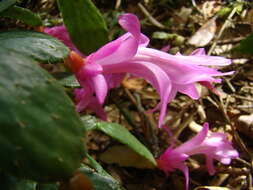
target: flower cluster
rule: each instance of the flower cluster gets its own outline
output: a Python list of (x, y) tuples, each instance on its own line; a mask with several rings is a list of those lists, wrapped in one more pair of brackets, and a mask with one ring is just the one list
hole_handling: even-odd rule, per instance
[(140, 31), (140, 24), (138, 18), (132, 14), (124, 14), (119, 17), (119, 24), (128, 32), (117, 39), (105, 45), (95, 52), (84, 58), (84, 56), (78, 51), (72, 43), (64, 26), (60, 26), (57, 28), (46, 29), (45, 32), (54, 36), (61, 40), (74, 51), (83, 57), (83, 66), (79, 67), (75, 69), (75, 74), (83, 89), (76, 91), (77, 107), (77, 111), (81, 111), (89, 106), (92, 109), (93, 102), (97, 105), (95, 111), (103, 118), (105, 117), (102, 106), (109, 89), (117, 86), (121, 81), (125, 73), (131, 73), (132, 75), (144, 78), (151, 83), (160, 95), (160, 102), (154, 110), (160, 109), (160, 114), (158, 126), (162, 127), (168, 104), (176, 95), (178, 91), (189, 96), (194, 99), (200, 98), (196, 88), (197, 82), (212, 89), (212, 83), (218, 83), (222, 80), (214, 77), (232, 74), (234, 72), (222, 73), (212, 68), (206, 66), (223, 66), (232, 63), (229, 59), (217, 56), (206, 56), (204, 49), (195, 50), (191, 55), (187, 56), (179, 54), (173, 55), (147, 47), (150, 40)]
[[(199, 95), (196, 86), (197, 82), (214, 91), (213, 83), (218, 83), (222, 80), (216, 77), (233, 74), (233, 72), (222, 73), (215, 69), (207, 66), (222, 66), (229, 65), (231, 61), (223, 57), (206, 55), (204, 49), (198, 49), (186, 56), (180, 54), (172, 55), (165, 52), (147, 47), (149, 43), (148, 37), (141, 33), (140, 24), (138, 18), (132, 14), (124, 14), (119, 17), (119, 23), (123, 29), (127, 31), (124, 35), (100, 48), (95, 52), (87, 56), (83, 55), (74, 45), (71, 41), (65, 26), (59, 26), (51, 28), (45, 28), (45, 32), (59, 39), (72, 50), (70, 57), (70, 66), (82, 88), (75, 90), (75, 98), (77, 102), (76, 109), (79, 112), (87, 108), (92, 109), (101, 119), (106, 119), (106, 115), (102, 107), (109, 89), (117, 87), (127, 72), (134, 76), (145, 78), (156, 89), (160, 96), (160, 102), (152, 111), (160, 109), (160, 115), (158, 123), (158, 127), (162, 127), (164, 118), (167, 110), (167, 104), (174, 99), (178, 92), (185, 94), (194, 99), (198, 99)], [(214, 174), (215, 170), (213, 164), (214, 159), (219, 161), (224, 164), (230, 164), (231, 160), (238, 157), (238, 152), (232, 146), (223, 133), (208, 133), (209, 128), (207, 123), (205, 123), (202, 131), (193, 138), (185, 143), (175, 148), (170, 146), (157, 160), (158, 167), (167, 174), (176, 169), (180, 170), (184, 173), (186, 181), (186, 188), (188, 188), (189, 175), (188, 168), (185, 163), (189, 156), (196, 154), (204, 154), (206, 157), (206, 165), (210, 174)]]
[(194, 137), (190, 140), (175, 148), (169, 147), (157, 160), (158, 168), (164, 171), (167, 175), (174, 170), (177, 169), (181, 170), (184, 174), (186, 179), (186, 187), (188, 187), (189, 179), (189, 175), (188, 168), (185, 163), (189, 156), (197, 154), (204, 154), (206, 158), (206, 164), (209, 174), (212, 175), (216, 172), (213, 165), (213, 159), (217, 160), (226, 165), (230, 164), (231, 160), (239, 156), (238, 152), (232, 147), (231, 143), (227, 139), (226, 135), (222, 133), (208, 133), (209, 128), (208, 123), (205, 123), (202, 130)]

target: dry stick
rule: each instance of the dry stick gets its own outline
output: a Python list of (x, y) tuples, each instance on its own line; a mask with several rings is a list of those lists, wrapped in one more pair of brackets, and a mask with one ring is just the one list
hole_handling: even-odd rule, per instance
[(191, 121), (192, 123), (195, 113), (196, 115), (196, 110), (195, 110), (193, 111), (192, 111), (189, 115), (185, 120), (185, 121), (178, 126), (177, 130), (174, 131), (174, 135), (172, 135), (176, 138), (178, 138), (184, 129), (188, 126)]
[(244, 39), (246, 37), (235, 37), (237, 38), (222, 40), (220, 40), (215, 43), (220, 44), (228, 44), (229, 42), (229, 44), (233, 43), (237, 43)]
[(234, 175), (246, 175), (250, 174), (250, 169), (246, 168), (235, 168), (227, 167), (229, 168), (223, 167), (218, 167), (220, 168), (216, 168), (217, 173), (233, 174)]
[(147, 127), (149, 136), (152, 138), (150, 139), (154, 156), (157, 157), (159, 153), (158, 139), (157, 136), (157, 127), (155, 122), (154, 121), (152, 116), (146, 113), (146, 111), (143, 107), (141, 101), (140, 95), (136, 93), (133, 95), (135, 95), (137, 102), (137, 108), (144, 116), (144, 117), (148, 124)]
[(143, 115), (145, 118), (145, 119), (149, 125), (151, 129), (151, 135), (152, 137), (151, 142), (155, 144), (152, 144), (152, 149), (155, 157), (159, 156), (158, 155), (159, 149), (158, 145), (158, 141), (157, 137), (155, 133), (156, 125), (154, 121), (153, 120), (152, 116), (146, 113), (145, 109), (142, 107), (140, 97), (137, 95), (133, 96), (132, 94), (127, 88), (123, 87), (124, 89), (124, 90), (130, 99), (133, 104), (135, 105), (138, 110), (139, 114)]
[(211, 55), (217, 44), (217, 42), (221, 36), (228, 25), (230, 21), (236, 12), (236, 8), (233, 8), (233, 9), (227, 18), (225, 22), (222, 26), (218, 34), (216, 39), (212, 45), (208, 52), (208, 55)]
[(250, 98), (238, 95), (233, 95), (235, 98), (245, 100), (251, 102), (253, 102), (253, 98)]
[[(240, 158), (236, 158), (237, 161), (245, 165), (246, 166), (248, 166), (250, 168), (253, 166), (248, 162)], [(252, 169), (253, 169), (253, 168), (252, 167)]]
[(161, 29), (166, 29), (166, 26), (165, 26), (155, 19), (148, 11), (141, 3), (138, 3), (138, 6), (143, 13), (152, 24), (157, 27)]
[(249, 185), (248, 188), (249, 190), (253, 190), (253, 185), (252, 178), (253, 178), (251, 173), (249, 173), (248, 176)]
[(234, 125), (232, 123), (228, 115), (227, 116), (227, 111), (226, 111), (222, 101), (222, 99), (223, 98), (219, 97), (219, 101), (216, 101), (220, 109), (221, 110), (224, 117), (227, 123), (231, 126), (232, 130), (232, 133), (234, 138), (237, 143), (241, 148), (248, 156), (250, 159), (251, 157), (251, 155), (247, 149), (245, 145), (239, 136), (236, 130)]
[(202, 15), (204, 15), (201, 10), (200, 10), (196, 4), (195, 0), (191, 0), (192, 2), (193, 7)]
[(116, 11), (118, 8), (119, 10), (119, 8), (121, 4), (121, 0), (117, 0), (115, 6)]

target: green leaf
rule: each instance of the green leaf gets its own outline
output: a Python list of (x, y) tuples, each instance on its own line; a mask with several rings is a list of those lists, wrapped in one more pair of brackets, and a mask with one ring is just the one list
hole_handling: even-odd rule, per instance
[(39, 15), (32, 12), (31, 10), (24, 8), (16, 6), (13, 6), (0, 13), (0, 16), (6, 17), (23, 21), (25, 23), (32, 26), (40, 26), (42, 25), (42, 21)]
[(1, 12), (8, 8), (17, 2), (15, 1), (17, 0), (2, 0), (0, 3), (0, 12)]
[(5, 190), (36, 190), (36, 183), (32, 181), (28, 180), (19, 179), (15, 177), (4, 174), (0, 174), (0, 189)]
[[(64, 90), (58, 82), (47, 72), (38, 65), (35, 61), (28, 57), (19, 53), (0, 47), (0, 135), (0, 149), (3, 153), (0, 157), (0, 170), (22, 178), (45, 182), (65, 179), (71, 176), (80, 165), (85, 155), (84, 138), (84, 132), (79, 115), (75, 112), (75, 108), (73, 102), (66, 94)], [(19, 39), (16, 39), (17, 44)]]
[(59, 185), (57, 184), (37, 184), (36, 189), (37, 190), (58, 190), (59, 189)]
[(80, 87), (80, 85), (75, 76), (73, 75), (69, 75), (71, 76), (67, 76), (60, 79), (59, 82), (64, 86), (73, 88)]
[(107, 173), (99, 163), (88, 154), (86, 154), (86, 156), (89, 161), (90, 166), (95, 169), (98, 173), (98, 174), (109, 177), (113, 177), (111, 176), (109, 176), (111, 175)]
[(63, 17), (65, 26), (67, 27), (69, 33), (72, 40), (78, 49), (85, 54), (89, 54), (93, 52), (106, 43), (108, 39), (107, 36), (108, 36), (107, 29), (105, 22), (99, 11), (92, 2), (91, 0), (58, 0), (58, 5)]
[(105, 176), (100, 174), (96, 172), (94, 172), (94, 170), (87, 167), (83, 167), (79, 169), (79, 172), (83, 174), (88, 177), (91, 181), (94, 187), (94, 189), (99, 190), (123, 190), (123, 189), (120, 184), (116, 180), (111, 177)]
[(102, 122), (97, 121), (89, 116), (86, 116), (81, 118), (87, 130), (92, 130), (96, 129), (101, 131), (122, 143), (126, 145), (138, 154), (147, 159), (154, 167), (156, 166), (156, 162), (151, 152), (134, 136), (124, 127), (116, 123)]
[(233, 49), (233, 51), (236, 51), (244, 54), (248, 54), (253, 55), (253, 33), (250, 34), (250, 35), (243, 40), (242, 40), (238, 46)]
[(52, 37), (43, 33), (36, 32), (30, 31), (10, 31), (8, 32), (0, 32), (0, 41), (1, 47), (9, 51), (18, 53), (29, 58), (31, 58), (40, 62), (41, 63), (58, 63), (62, 61), (67, 57), (69, 53), (69, 49), (61, 42), (55, 38)]

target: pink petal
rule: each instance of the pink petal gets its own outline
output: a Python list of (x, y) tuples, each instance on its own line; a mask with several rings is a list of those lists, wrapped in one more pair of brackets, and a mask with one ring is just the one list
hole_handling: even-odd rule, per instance
[[(164, 52), (156, 50), (149, 48), (139, 48), (138, 51), (137, 56), (134, 57), (134, 60), (139, 61), (148, 61), (153, 63), (157, 65), (163, 69), (170, 77), (173, 83), (182, 85), (184, 84), (188, 84), (203, 81), (216, 82), (218, 81), (212, 77), (215, 76), (222, 76), (226, 74), (232, 74), (230, 73), (222, 73), (214, 69), (203, 66), (198, 65), (204, 61), (213, 65), (217, 65), (216, 61), (209, 61), (207, 56), (180, 56), (176, 55), (176, 56), (168, 54)], [(215, 58), (221, 61), (219, 62), (226, 63), (228, 60), (224, 58)]]
[(139, 63), (131, 62), (125, 62), (127, 63), (114, 64), (110, 64), (104, 65), (104, 73), (123, 73), (127, 72), (144, 78), (150, 82), (156, 89), (160, 95), (161, 100), (160, 105), (160, 115), (158, 125), (160, 127), (162, 127), (163, 122), (166, 112), (167, 108), (167, 104), (170, 100), (171, 94), (171, 83), (170, 79), (167, 75), (162, 69), (155, 65), (151, 63), (147, 62), (137, 62)]
[(76, 109), (77, 112), (80, 112), (86, 108), (90, 102), (92, 97), (92, 92), (88, 87), (86, 90), (82, 89), (76, 89), (74, 90), (75, 98), (77, 102)]
[(181, 145), (175, 149), (178, 152), (185, 153), (191, 155), (191, 151), (193, 150), (201, 144), (207, 136), (209, 128), (208, 122), (203, 125), (203, 129), (195, 136), (191, 139)]
[(92, 85), (95, 91), (96, 96), (98, 100), (98, 103), (103, 104), (107, 94), (108, 90), (107, 82), (104, 76), (105, 75), (99, 74), (97, 75), (90, 78), (92, 79), (90, 79), (93, 83), (93, 85)]
[(188, 190), (189, 188), (189, 171), (188, 167), (184, 164), (185, 165), (181, 165), (178, 169), (182, 171), (184, 173), (185, 179), (185, 190)]
[(44, 28), (44, 32), (60, 40), (67, 46), (72, 50), (79, 54), (80, 55), (84, 57), (84, 53), (83, 55), (75, 46), (72, 42), (69, 35), (67, 30), (64, 25), (60, 25), (62, 26), (57, 26), (49, 28), (48, 27)]
[(119, 87), (120, 84), (123, 79), (124, 79), (125, 75), (126, 74), (121, 73), (123, 74), (106, 74), (104, 75), (107, 82), (108, 88), (110, 89), (114, 88)]
[(177, 87), (178, 91), (184, 94), (186, 94), (191, 97), (191, 98), (197, 100), (195, 99), (199, 99), (200, 96), (197, 89), (195, 84), (193, 83), (194, 84), (180, 85), (176, 85), (176, 84), (174, 85), (176, 89)]
[(215, 169), (213, 163), (213, 158), (206, 156), (206, 165), (208, 172), (210, 175), (214, 175), (215, 173)]
[(203, 48), (199, 48), (195, 50), (189, 55), (206, 55), (205, 49)]
[(96, 113), (96, 114), (99, 118), (103, 120), (107, 120), (107, 117), (105, 112), (102, 106), (97, 100), (97, 98), (93, 97), (87, 107), (89, 109)]
[(117, 39), (107, 44), (91, 55), (87, 61), (94, 62), (101, 65), (119, 63), (128, 60), (134, 56), (136, 54), (137, 50), (140, 41), (140, 37), (143, 41), (140, 43), (147, 44), (146, 39), (142, 38), (141, 37), (140, 29), (140, 24), (138, 19), (135, 15), (131, 14), (124, 14), (119, 17), (119, 23), (125, 30), (129, 32)]

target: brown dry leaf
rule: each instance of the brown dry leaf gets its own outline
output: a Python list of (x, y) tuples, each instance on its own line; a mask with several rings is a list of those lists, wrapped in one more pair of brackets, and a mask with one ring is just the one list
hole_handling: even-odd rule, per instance
[(122, 83), (124, 86), (125, 87), (128, 89), (133, 90), (142, 90), (145, 85), (145, 81), (143, 79), (139, 78), (128, 78), (124, 79)]
[(214, 38), (216, 30), (216, 17), (213, 17), (208, 21), (200, 28), (199, 29), (188, 41), (188, 43), (197, 47), (202, 47), (206, 45)]
[(126, 167), (145, 168), (154, 168), (154, 167), (149, 161), (142, 157), (138, 154), (126, 146), (124, 145), (116, 145), (109, 148), (99, 156), (100, 160), (108, 164), (118, 164), (119, 166)]
[(232, 190), (226, 187), (211, 186), (201, 186), (194, 189), (195, 190)]

